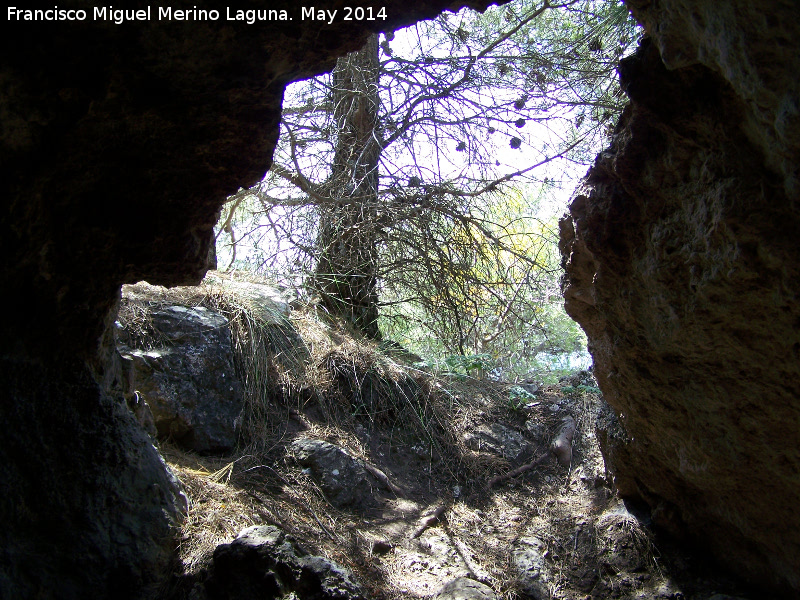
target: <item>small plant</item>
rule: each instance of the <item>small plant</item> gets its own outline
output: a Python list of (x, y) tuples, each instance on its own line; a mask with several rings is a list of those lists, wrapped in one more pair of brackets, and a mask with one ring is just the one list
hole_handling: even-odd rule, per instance
[(451, 374), (462, 374), (471, 375), (473, 371), (489, 372), (494, 366), (494, 362), (490, 354), (476, 354), (474, 355), (450, 355), (444, 359), (445, 371)]
[(442, 360), (435, 358), (427, 358), (420, 362), (414, 363), (414, 367), (418, 369), (437, 371), (443, 375), (461, 377), (473, 375), (474, 371), (489, 372), (494, 366), (494, 362), (490, 354), (478, 354), (476, 355), (450, 355)]
[(528, 403), (536, 398), (536, 396), (520, 386), (514, 386), (509, 389), (508, 407), (512, 410), (517, 411), (524, 409)]
[(567, 394), (572, 394), (576, 392), (596, 394), (602, 394), (602, 391), (598, 387), (589, 385), (580, 384), (576, 386), (566, 385), (561, 387), (562, 393)]
[(578, 390), (583, 392), (595, 394), (602, 394), (601, 390), (597, 387), (589, 385), (584, 385), (582, 384), (577, 386)]

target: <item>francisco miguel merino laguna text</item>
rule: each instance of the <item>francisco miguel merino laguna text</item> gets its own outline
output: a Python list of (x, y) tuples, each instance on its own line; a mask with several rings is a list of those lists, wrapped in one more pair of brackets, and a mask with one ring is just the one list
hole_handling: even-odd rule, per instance
[[(85, 21), (90, 15), (93, 21), (111, 21), (118, 25), (130, 21), (150, 21), (154, 13), (157, 20), (184, 21), (218, 21), (221, 17), (220, 11), (213, 9), (175, 9), (171, 7), (157, 7), (157, 11), (153, 11), (151, 7), (140, 9), (115, 9), (111, 6), (105, 7), (94, 7), (90, 13), (82, 9), (60, 9), (56, 5), (51, 9), (22, 9), (15, 7), (8, 7), (7, 14), (8, 21)], [(252, 25), (258, 21), (293, 21), (287, 10), (262, 9), (258, 10), (240, 10), (225, 7), (225, 21), (242, 21)], [(386, 19), (386, 7), (345, 7), (341, 9), (340, 19), (344, 21), (369, 21)], [(312, 20), (333, 23), (340, 10), (319, 9), (313, 7), (301, 7), (300, 20)]]

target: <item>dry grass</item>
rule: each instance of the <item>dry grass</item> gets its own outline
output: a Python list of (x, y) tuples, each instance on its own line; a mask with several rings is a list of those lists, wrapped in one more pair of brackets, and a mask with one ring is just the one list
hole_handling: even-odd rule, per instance
[(231, 485), (230, 478), (233, 463), (228, 463), (212, 473), (208, 468), (214, 462), (209, 459), (203, 459), (170, 447), (162, 447), (162, 454), (185, 487), (187, 495), (191, 500), (188, 514), (182, 526), (179, 542), (178, 556), (185, 574), (194, 574), (206, 564), (217, 545), (231, 541), (243, 528), (263, 521), (266, 517), (246, 491)]

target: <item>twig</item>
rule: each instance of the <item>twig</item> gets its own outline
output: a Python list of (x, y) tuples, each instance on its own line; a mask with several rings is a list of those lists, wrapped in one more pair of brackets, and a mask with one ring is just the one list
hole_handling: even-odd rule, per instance
[(367, 471), (377, 478), (382, 484), (399, 497), (402, 498), (406, 498), (406, 493), (402, 488), (391, 482), (386, 474), (376, 467), (365, 461), (362, 461)]
[(447, 505), (443, 504), (435, 509), (431, 515), (425, 518), (420, 526), (415, 531), (411, 538), (412, 539), (418, 539), (426, 529), (437, 523), (447, 507)]
[(315, 520), (320, 527), (328, 536), (332, 541), (336, 542), (337, 540), (331, 532), (320, 520), (311, 506), (302, 498), (298, 498), (305, 506), (312, 515)]
[(487, 487), (490, 489), (498, 483), (510, 478), (515, 477), (531, 469), (545, 461), (550, 455), (549, 453), (545, 453), (537, 458), (533, 461), (505, 474), (496, 476), (487, 482)]

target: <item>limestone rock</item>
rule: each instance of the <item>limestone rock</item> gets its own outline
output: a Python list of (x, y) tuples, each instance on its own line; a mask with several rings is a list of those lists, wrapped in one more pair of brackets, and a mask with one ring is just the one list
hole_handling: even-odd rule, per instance
[(299, 438), (290, 445), (290, 449), (296, 460), (303, 466), (309, 468), (311, 474), (331, 503), (340, 508), (364, 508), (374, 504), (373, 489), (377, 483), (364, 467), (363, 463), (352, 456), (342, 448), (321, 440), (306, 438)]
[(517, 574), (520, 587), (524, 592), (535, 600), (549, 600), (550, 596), (549, 584), (552, 580), (546, 560), (546, 548), (544, 543), (538, 538), (531, 536), (520, 538), (514, 545), (511, 552), (511, 562)]
[(212, 310), (202, 307), (171, 306), (151, 312), (152, 340), (160, 341), (160, 347), (153, 349), (131, 348), (124, 342), (133, 343), (133, 336), (124, 329), (118, 330), (119, 349), (123, 359), (131, 362), (132, 380), (130, 384), (148, 405), (152, 413), (159, 437), (170, 438), (183, 447), (201, 453), (219, 453), (229, 451), (236, 444), (237, 426), (243, 407), (241, 387), (234, 370), (230, 331), (227, 319)]
[(433, 600), (496, 600), (496, 596), (493, 590), (488, 586), (471, 578), (463, 577), (459, 577), (447, 583), (435, 596)]
[(275, 526), (253, 526), (242, 531), (232, 543), (218, 546), (214, 551), (213, 562), (206, 585), (208, 600), (223, 600), (269, 598), (304, 600), (363, 600), (363, 595), (349, 570), (323, 557), (310, 555), (288, 536)]

